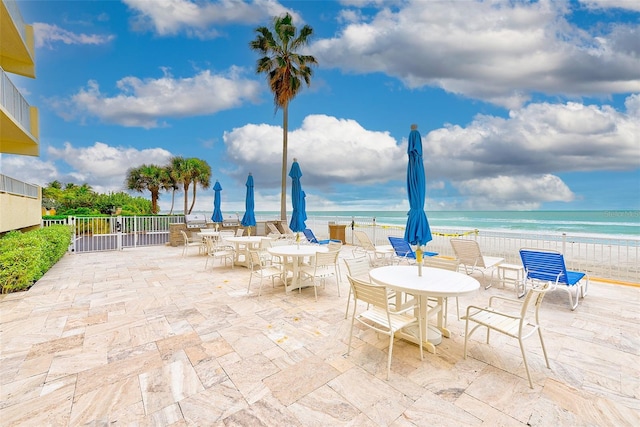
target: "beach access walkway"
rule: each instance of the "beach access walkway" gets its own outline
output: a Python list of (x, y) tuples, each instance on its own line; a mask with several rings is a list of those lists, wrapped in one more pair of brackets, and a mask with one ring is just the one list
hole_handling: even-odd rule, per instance
[[(394, 346), (390, 380), (385, 382), (388, 339), (360, 330), (350, 356), (346, 357), (350, 320), (343, 319), (349, 286), (345, 277), (339, 298), (333, 284), (319, 290), (317, 303), (311, 288), (285, 294), (283, 286), (265, 284), (259, 299), (255, 288), (247, 295), (248, 269), (216, 265), (204, 271), (205, 257), (196, 255), (181, 257), (182, 247), (161, 246), (82, 254), (67, 254), (28, 291), (0, 296), (0, 423), (4, 426), (348, 426), (497, 426), (640, 426), (640, 288), (591, 281), (588, 294), (575, 311), (570, 311), (565, 292), (548, 293), (540, 311), (551, 369), (546, 369), (537, 338), (525, 341), (534, 388), (530, 390), (517, 341), (494, 334), (490, 345), (484, 344), (484, 332), (473, 335), (468, 360), (463, 360), (464, 324), (449, 311), (450, 338), (438, 345), (436, 354), (426, 353), (422, 362), (414, 345), (398, 339)], [(460, 305), (486, 304), (490, 295), (512, 296), (514, 291), (497, 286), (460, 298)], [(351, 246), (344, 246), (340, 257), (352, 257)]]

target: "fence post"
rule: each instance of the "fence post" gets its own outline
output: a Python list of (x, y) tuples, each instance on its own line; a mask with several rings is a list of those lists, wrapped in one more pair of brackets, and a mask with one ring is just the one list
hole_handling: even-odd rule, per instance
[(137, 247), (138, 237), (139, 237), (138, 232), (137, 226), (138, 224), (137, 215), (134, 215), (133, 218), (133, 225), (134, 245), (133, 243), (134, 248)]
[(376, 235), (376, 219), (377, 218), (373, 217), (373, 222), (372, 220), (373, 226), (373, 240), (375, 246), (377, 244)]
[(562, 254), (565, 254), (566, 252), (566, 237), (567, 237), (566, 233), (562, 233)]
[(69, 224), (72, 228), (72, 240), (69, 249), (71, 252), (76, 253), (76, 252), (77, 231), (75, 217), (73, 216), (68, 216), (67, 219), (67, 224)]
[(116, 223), (117, 243), (117, 250), (122, 250), (122, 217), (117, 215), (116, 219)]

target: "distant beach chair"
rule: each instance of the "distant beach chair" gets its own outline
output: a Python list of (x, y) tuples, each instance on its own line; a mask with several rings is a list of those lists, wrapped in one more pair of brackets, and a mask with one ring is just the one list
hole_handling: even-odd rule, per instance
[(283, 231), (282, 235), (286, 236), (284, 237), (290, 239), (295, 239), (296, 235), (296, 233), (292, 231), (287, 222), (288, 221), (280, 221), (280, 225)]
[(280, 230), (272, 223), (268, 222), (266, 223), (268, 230), (269, 228), (269, 232), (268, 236), (271, 237), (278, 239), (282, 239), (286, 238), (286, 236), (280, 232)]
[(466, 274), (470, 274), (475, 270), (480, 271), (484, 279), (485, 275), (485, 271), (491, 271), (491, 278), (489, 284), (485, 286), (485, 290), (492, 286), (493, 276), (498, 265), (504, 262), (506, 259), (499, 257), (495, 257), (483, 256), (478, 243), (474, 240), (464, 239), (451, 239), (450, 243), (458, 261), (464, 267)]
[(353, 255), (357, 256), (358, 253), (362, 253), (366, 254), (369, 258), (372, 265), (384, 264), (384, 262), (389, 259), (385, 256), (389, 254), (389, 251), (385, 250), (381, 250), (376, 247), (369, 237), (364, 231), (354, 230), (353, 233), (354, 237), (358, 240), (360, 246), (356, 246), (353, 250)]
[[(559, 285), (563, 285), (562, 289), (566, 290), (569, 295), (571, 310), (575, 310), (578, 305), (580, 296), (585, 297), (588, 290), (589, 278), (586, 273), (567, 270), (563, 254), (557, 251), (542, 249), (532, 249), (524, 248), (519, 250), (525, 272), (525, 284), (528, 280), (533, 285), (537, 282), (547, 282), (551, 283), (551, 290), (557, 289)], [(575, 301), (571, 294), (575, 288)], [(586, 279), (583, 284), (582, 279)]]
[(329, 242), (337, 242), (341, 243), (341, 241), (340, 240), (330, 239), (321, 240), (319, 241), (314, 234), (312, 230), (307, 228), (307, 229), (303, 230), (303, 232), (305, 236), (310, 243), (317, 244), (326, 245), (324, 244), (329, 244)]
[[(416, 254), (409, 243), (403, 238), (388, 236), (388, 239), (391, 244), (393, 248), (395, 253), (395, 257), (398, 263), (404, 260), (411, 264), (416, 263)], [(435, 256), (439, 254), (433, 252), (423, 251), (423, 256)]]

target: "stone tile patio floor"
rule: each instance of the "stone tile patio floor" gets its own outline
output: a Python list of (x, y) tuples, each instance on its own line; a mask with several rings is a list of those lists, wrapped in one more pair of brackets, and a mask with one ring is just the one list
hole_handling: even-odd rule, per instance
[[(640, 418), (640, 288), (593, 281), (576, 311), (570, 311), (565, 291), (547, 294), (541, 312), (551, 369), (546, 369), (537, 337), (525, 340), (535, 389), (529, 388), (517, 341), (494, 334), (490, 345), (485, 344), (483, 331), (474, 334), (468, 360), (462, 358), (464, 323), (456, 318), (454, 309), (448, 315), (452, 334), (421, 362), (417, 346), (397, 339), (394, 347), (391, 378), (386, 382), (387, 339), (358, 329), (351, 355), (346, 357), (350, 321), (344, 319), (349, 284), (343, 276), (340, 297), (334, 284), (320, 290), (317, 303), (310, 288), (286, 295), (282, 285), (265, 284), (259, 299), (255, 288), (247, 295), (248, 269), (216, 265), (204, 270), (205, 258), (194, 254), (181, 258), (182, 249), (165, 246), (130, 249), (124, 251), (67, 255), (27, 292), (0, 296), (0, 425), (5, 426), (105, 426), (110, 425), (171, 426), (423, 426), (427, 425), (554, 426), (639, 426)], [(492, 294), (513, 295), (513, 290), (497, 286), (460, 299), (461, 306), (486, 303)], [(345, 245), (340, 257), (351, 257), (351, 248)]]

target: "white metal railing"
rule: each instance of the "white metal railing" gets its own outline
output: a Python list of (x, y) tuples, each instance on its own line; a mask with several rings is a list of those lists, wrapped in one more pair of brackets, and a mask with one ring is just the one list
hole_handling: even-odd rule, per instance
[(62, 219), (43, 219), (42, 223), (43, 227), (59, 224), (70, 225), (73, 231), (72, 242), (69, 248), (71, 252), (91, 252), (121, 250), (130, 247), (164, 245), (169, 241), (169, 223), (184, 222), (183, 216), (134, 216), (130, 217), (116, 216), (101, 216), (99, 217), (70, 217)]
[(8, 76), (2, 68), (0, 68), (0, 103), (15, 120), (31, 135), (31, 121), (30, 106), (17, 88), (11, 81)]
[[(595, 277), (640, 283), (640, 238), (619, 238), (583, 236), (564, 233), (531, 233), (502, 231), (456, 230), (431, 227), (433, 240), (426, 246), (428, 251), (436, 252), (441, 256), (455, 257), (449, 240), (454, 237), (473, 239), (478, 241), (484, 255), (503, 257), (507, 263), (520, 264), (519, 248), (553, 249), (564, 253), (567, 269), (585, 272)], [(356, 223), (354, 227), (367, 233), (376, 245), (388, 245), (388, 236), (404, 237), (405, 226), (376, 225), (374, 221), (366, 224)], [(350, 221), (345, 221), (347, 242), (352, 244), (353, 238)]]
[[(457, 230), (432, 227), (433, 240), (427, 244), (426, 249), (444, 256), (455, 257), (449, 241), (454, 237), (473, 239), (479, 242), (484, 255), (504, 257), (507, 263), (520, 263), (519, 248), (555, 249), (564, 254), (568, 269), (585, 272), (594, 277), (640, 283), (640, 238), (630, 238), (588, 237), (563, 233), (535, 233), (470, 230)], [(71, 249), (77, 252), (92, 251), (118, 250), (127, 247), (162, 245), (169, 241), (169, 223), (184, 223), (184, 215), (170, 216), (98, 217), (72, 217), (67, 220), (43, 220), (43, 226), (59, 223), (68, 223), (74, 226), (74, 242)], [(352, 229), (365, 231), (376, 245), (388, 245), (388, 236), (404, 237), (404, 226), (376, 224), (375, 220), (355, 218), (353, 224), (350, 219), (336, 217), (334, 223), (345, 226), (345, 238), (347, 243), (354, 244)], [(326, 218), (321, 219), (309, 217), (306, 223), (320, 239), (328, 237), (328, 222)], [(256, 218), (259, 220), (274, 220), (274, 218)]]
[(28, 197), (33, 198), (39, 198), (39, 188), (37, 185), (26, 183), (22, 181), (0, 174), (0, 193), (5, 193)]

